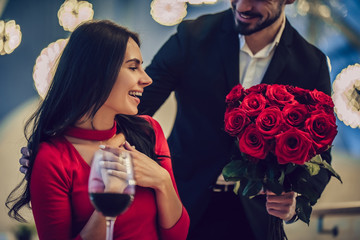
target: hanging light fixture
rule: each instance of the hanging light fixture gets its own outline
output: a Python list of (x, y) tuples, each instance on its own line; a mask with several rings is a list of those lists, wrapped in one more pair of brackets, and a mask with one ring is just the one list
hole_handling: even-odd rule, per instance
[(0, 20), (0, 55), (10, 54), (11, 53), (18, 47), (21, 42), (22, 36), (22, 34), (20, 30), (20, 26), (16, 24), (14, 20), (11, 20), (7, 22)]
[(360, 64), (356, 64), (354, 65), (350, 65), (346, 68), (342, 70), (340, 74), (338, 74), (333, 84), (333, 93), (332, 97), (334, 102), (335, 107), (334, 109), (337, 115), (338, 119), (344, 122), (344, 124), (354, 128), (360, 127)]
[(58, 12), (58, 15), (59, 23), (64, 29), (64, 30), (72, 32), (80, 23), (93, 19), (94, 12), (92, 6), (92, 4), (86, 1), (68, 0), (66, 0), (61, 6)]
[(50, 44), (45, 48), (41, 51), (40, 55), (37, 57), (36, 62), (33, 69), (33, 78), (36, 89), (38, 93), (42, 99), (45, 97), (50, 85), (54, 75), (60, 56), (68, 41), (68, 39), (60, 39)]
[(151, 11), (150, 13), (154, 20), (160, 24), (167, 26), (170, 26), (175, 25), (181, 22), (186, 15), (187, 13), (186, 7), (187, 7), (186, 3), (172, 0), (153, 0), (151, 4)]

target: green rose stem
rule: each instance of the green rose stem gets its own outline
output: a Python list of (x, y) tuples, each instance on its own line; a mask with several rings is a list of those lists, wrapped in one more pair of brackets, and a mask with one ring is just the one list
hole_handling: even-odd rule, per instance
[(288, 240), (288, 239), (285, 233), (283, 224), (283, 220), (277, 217), (270, 215), (269, 216), (268, 234), (267, 239), (270, 240)]

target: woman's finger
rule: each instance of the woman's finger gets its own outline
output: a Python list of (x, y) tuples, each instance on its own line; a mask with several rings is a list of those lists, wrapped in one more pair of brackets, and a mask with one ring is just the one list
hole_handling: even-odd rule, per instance
[(125, 140), (124, 148), (129, 151), (135, 151), (135, 149), (136, 151), (135, 146), (130, 145), (130, 143), (126, 141)]
[(115, 148), (108, 145), (99, 145), (99, 148), (104, 151), (113, 153), (114, 154), (118, 156), (120, 151), (119, 148)]
[(118, 157), (121, 155), (121, 152), (129, 152), (125, 149), (127, 148), (116, 148), (106, 145), (99, 145), (99, 148), (105, 152), (108, 152), (113, 154)]
[(22, 147), (20, 153), (21, 151), (21, 154), (25, 157), (29, 157), (30, 155), (29, 149), (26, 147)]
[(126, 172), (122, 171), (118, 171), (110, 169), (108, 169), (107, 172), (108, 174), (124, 180), (127, 180), (128, 178), (128, 174)]
[(28, 168), (21, 166), (19, 170), (21, 173), (26, 174), (26, 173), (28, 169)]
[(24, 167), (28, 167), (29, 165), (29, 159), (25, 158), (23, 158), (23, 157), (19, 159), (19, 163)]
[(105, 169), (112, 170), (124, 171), (124, 172), (126, 171), (126, 167), (121, 163), (117, 162), (104, 161), (100, 161), (100, 166)]

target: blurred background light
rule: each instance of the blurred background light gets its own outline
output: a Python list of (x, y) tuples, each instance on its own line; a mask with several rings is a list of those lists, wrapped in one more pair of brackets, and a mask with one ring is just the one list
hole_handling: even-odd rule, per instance
[(53, 78), (58, 62), (60, 56), (67, 43), (68, 39), (60, 39), (50, 44), (45, 48), (41, 51), (40, 55), (37, 57), (36, 62), (33, 69), (33, 78), (36, 89), (41, 98), (44, 99), (49, 88), (51, 82)]
[(339, 120), (345, 123), (344, 124), (353, 128), (357, 128), (360, 127), (360, 64), (354, 64), (356, 65), (351, 65), (341, 71), (338, 75), (333, 83), (333, 93), (332, 97), (335, 105), (335, 111)]
[(6, 22), (2, 20), (0, 20), (0, 55), (10, 54), (11, 53), (20, 45), (22, 37), (22, 32), (21, 34), (20, 25), (16, 24), (14, 20), (11, 20)]
[(79, 24), (85, 21), (93, 19), (94, 12), (92, 6), (92, 4), (86, 1), (68, 0), (66, 0), (61, 6), (58, 12), (58, 15), (59, 23), (64, 29), (64, 30), (72, 32)]
[(186, 15), (187, 13), (186, 6), (187, 8), (186, 3), (172, 0), (153, 0), (151, 4), (151, 9), (150, 13), (154, 20), (160, 24), (162, 25), (169, 26), (175, 25), (181, 22)]
[(216, 0), (176, 0), (179, 2), (187, 2), (187, 3), (196, 5), (201, 4), (214, 4), (218, 1)]

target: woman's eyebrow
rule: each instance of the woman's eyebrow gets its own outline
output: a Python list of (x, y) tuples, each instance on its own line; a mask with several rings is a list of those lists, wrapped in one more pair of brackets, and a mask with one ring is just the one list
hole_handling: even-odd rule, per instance
[(143, 64), (143, 61), (140, 61), (140, 60), (136, 58), (133, 58), (128, 60), (124, 63), (132, 62), (133, 61), (137, 63), (137, 64), (141, 64), (139, 63)]

